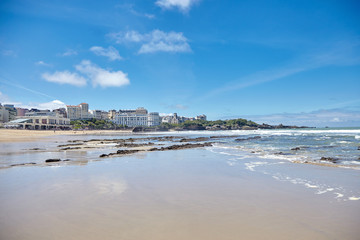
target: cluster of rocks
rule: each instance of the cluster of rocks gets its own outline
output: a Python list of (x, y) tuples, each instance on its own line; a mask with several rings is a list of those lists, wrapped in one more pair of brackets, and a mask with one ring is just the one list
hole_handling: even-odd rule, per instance
[(117, 152), (113, 153), (106, 154), (102, 154), (99, 156), (100, 158), (107, 157), (115, 155), (122, 155), (131, 154), (141, 151), (139, 150), (118, 150)]
[(261, 139), (261, 136), (255, 136), (254, 137), (242, 138), (238, 138), (234, 140), (236, 141), (243, 141), (250, 140)]
[(47, 163), (59, 162), (64, 161), (62, 162), (70, 161), (70, 159), (63, 159), (65, 160), (57, 159), (48, 159), (44, 161)]

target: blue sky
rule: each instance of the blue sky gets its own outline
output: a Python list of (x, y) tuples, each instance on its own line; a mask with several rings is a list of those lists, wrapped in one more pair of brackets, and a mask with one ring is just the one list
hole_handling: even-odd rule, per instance
[(114, 1), (3, 0), (0, 5), (0, 103), (13, 103), (17, 106), (48, 108), (60, 106), (64, 104), (74, 105), (83, 102), (89, 103), (91, 109), (129, 109), (142, 106), (152, 111), (190, 116), (206, 114), (210, 120), (241, 117), (272, 124), (281, 123), (314, 126), (360, 126), (360, 14), (360, 5), (358, 1), (246, 1), (180, 0)]

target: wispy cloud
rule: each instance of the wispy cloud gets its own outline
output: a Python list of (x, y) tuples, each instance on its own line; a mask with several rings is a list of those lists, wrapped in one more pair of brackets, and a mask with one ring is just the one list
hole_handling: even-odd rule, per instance
[(72, 49), (68, 49), (63, 53), (59, 55), (64, 56), (69, 56), (78, 55), (78, 52)]
[(132, 14), (139, 17), (144, 17), (150, 19), (154, 19), (155, 17), (155, 15), (154, 14), (144, 13), (140, 12), (136, 10), (135, 9), (133, 4), (123, 4), (115, 6), (118, 7), (125, 9)]
[(53, 65), (48, 63), (47, 63), (43, 61), (37, 61), (39, 62), (35, 62), (35, 65), (47, 67), (51, 67)]
[(34, 94), (48, 98), (52, 98), (53, 99), (54, 97), (44, 93), (28, 88), (23, 86), (19, 84), (14, 83), (14, 81), (5, 80), (5, 78), (1, 77), (0, 80), (0, 82), (10, 86), (18, 88), (29, 92)]
[(109, 87), (119, 87), (124, 86), (130, 84), (130, 80), (128, 79), (127, 74), (121, 71), (109, 71), (105, 69), (101, 68), (87, 60), (83, 60), (80, 64), (76, 65), (76, 69), (83, 74), (84, 74), (89, 78), (90, 78), (94, 87), (99, 86), (104, 87), (102, 88)]
[(95, 54), (99, 56), (103, 56), (108, 57), (110, 61), (121, 60), (122, 58), (119, 53), (114, 47), (110, 46), (108, 48), (104, 48), (100, 46), (94, 46), (90, 48), (90, 52), (91, 51)]
[(6, 104), (12, 104), (16, 107), (23, 108), (31, 109), (32, 108), (43, 110), (52, 110), (60, 108), (65, 108), (66, 106), (67, 105), (63, 102), (59, 100), (54, 100), (47, 102), (31, 102), (25, 103), (12, 101), (9, 99), (5, 101), (1, 101), (1, 97), (0, 100), (0, 102)]
[(149, 33), (143, 34), (138, 33), (140, 32), (134, 31), (122, 32), (109, 34), (109, 36), (115, 40), (119, 44), (132, 42), (135, 43), (141, 43), (141, 47), (138, 51), (139, 54), (153, 53), (158, 52), (170, 52), (174, 53), (179, 52), (192, 52), (187, 38), (180, 32), (164, 32), (160, 30), (156, 29)]
[(240, 117), (253, 120), (258, 123), (265, 123), (275, 125), (279, 124), (292, 125), (304, 126), (317, 127), (323, 127), (327, 126), (332, 127), (342, 127), (346, 126), (351, 127), (360, 126), (360, 111), (353, 111), (341, 109), (328, 109), (326, 110), (319, 110), (310, 112), (296, 113), (285, 113), (262, 115), (253, 115), (231, 116), (226, 116), (222, 118), (225, 119), (236, 118)]
[(17, 53), (15, 51), (11, 50), (2, 50), (1, 53), (3, 56), (12, 57), (17, 57)]
[(174, 104), (172, 105), (167, 105), (167, 108), (172, 109), (180, 110), (184, 110), (188, 109), (188, 106), (181, 104)]
[(339, 42), (335, 43), (331, 46), (329, 46), (325, 49), (300, 56), (287, 65), (279, 68), (258, 71), (252, 74), (240, 78), (217, 88), (198, 98), (197, 100), (203, 100), (231, 91), (240, 90), (245, 88), (277, 80), (303, 72), (327, 66), (334, 65), (340, 66), (343, 65), (356, 65), (360, 64), (360, 58), (358, 54), (359, 52), (360, 41), (357, 40), (352, 42)]
[(17, 107), (25, 108), (29, 109), (34, 108), (42, 110), (52, 110), (60, 108), (66, 108), (66, 104), (63, 102), (59, 100), (53, 100), (49, 102), (39, 103), (35, 102), (31, 102), (23, 104), (24, 103), (18, 103), (14, 105)]
[(57, 71), (53, 73), (46, 73), (42, 74), (42, 78), (47, 81), (50, 82), (61, 84), (67, 84), (79, 87), (86, 86), (87, 82), (85, 78), (76, 73), (74, 73), (70, 72), (66, 70), (64, 71)]
[(191, 7), (196, 3), (200, 1), (198, 0), (157, 0), (155, 3), (155, 4), (163, 9), (167, 10), (176, 9), (180, 10), (182, 12), (188, 12)]

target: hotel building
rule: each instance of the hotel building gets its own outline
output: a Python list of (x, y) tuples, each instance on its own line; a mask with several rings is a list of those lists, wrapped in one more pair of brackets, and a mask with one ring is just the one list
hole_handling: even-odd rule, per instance
[(148, 113), (148, 111), (144, 108), (138, 108), (135, 110), (120, 110), (119, 113), (115, 114), (115, 116), (113, 122), (119, 125), (124, 125), (129, 127), (142, 126), (156, 126), (160, 125), (160, 118), (159, 113), (155, 112)]

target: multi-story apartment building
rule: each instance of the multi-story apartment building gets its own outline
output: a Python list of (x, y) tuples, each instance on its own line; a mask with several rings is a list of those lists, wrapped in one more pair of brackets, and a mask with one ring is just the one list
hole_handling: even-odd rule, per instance
[(0, 123), (4, 123), (9, 121), (9, 112), (5, 107), (0, 104)]
[(129, 127), (142, 126), (155, 126), (160, 125), (160, 118), (159, 113), (155, 112), (149, 113), (148, 112), (145, 108), (138, 108), (135, 110), (120, 110), (115, 116), (113, 122), (120, 125), (124, 125)]
[(105, 120), (109, 119), (109, 117), (108, 112), (101, 110), (94, 110), (90, 111), (92, 118), (94, 118), (100, 120)]
[(9, 115), (9, 120), (7, 121), (11, 121), (15, 119), (17, 115), (17, 111), (15, 107), (13, 106), (15, 105), (8, 104), (4, 104), (4, 107), (7, 111), (8, 109)]
[(202, 120), (206, 120), (206, 115), (200, 115), (195, 118), (193, 117), (188, 117), (178, 116), (177, 113), (172, 114), (174, 115), (170, 115), (162, 117), (161, 122), (166, 123), (177, 124), (182, 123), (186, 121)]
[(82, 103), (78, 105), (67, 105), (67, 117), (71, 120), (87, 119), (91, 118), (90, 114), (89, 113), (89, 105), (86, 103)]

